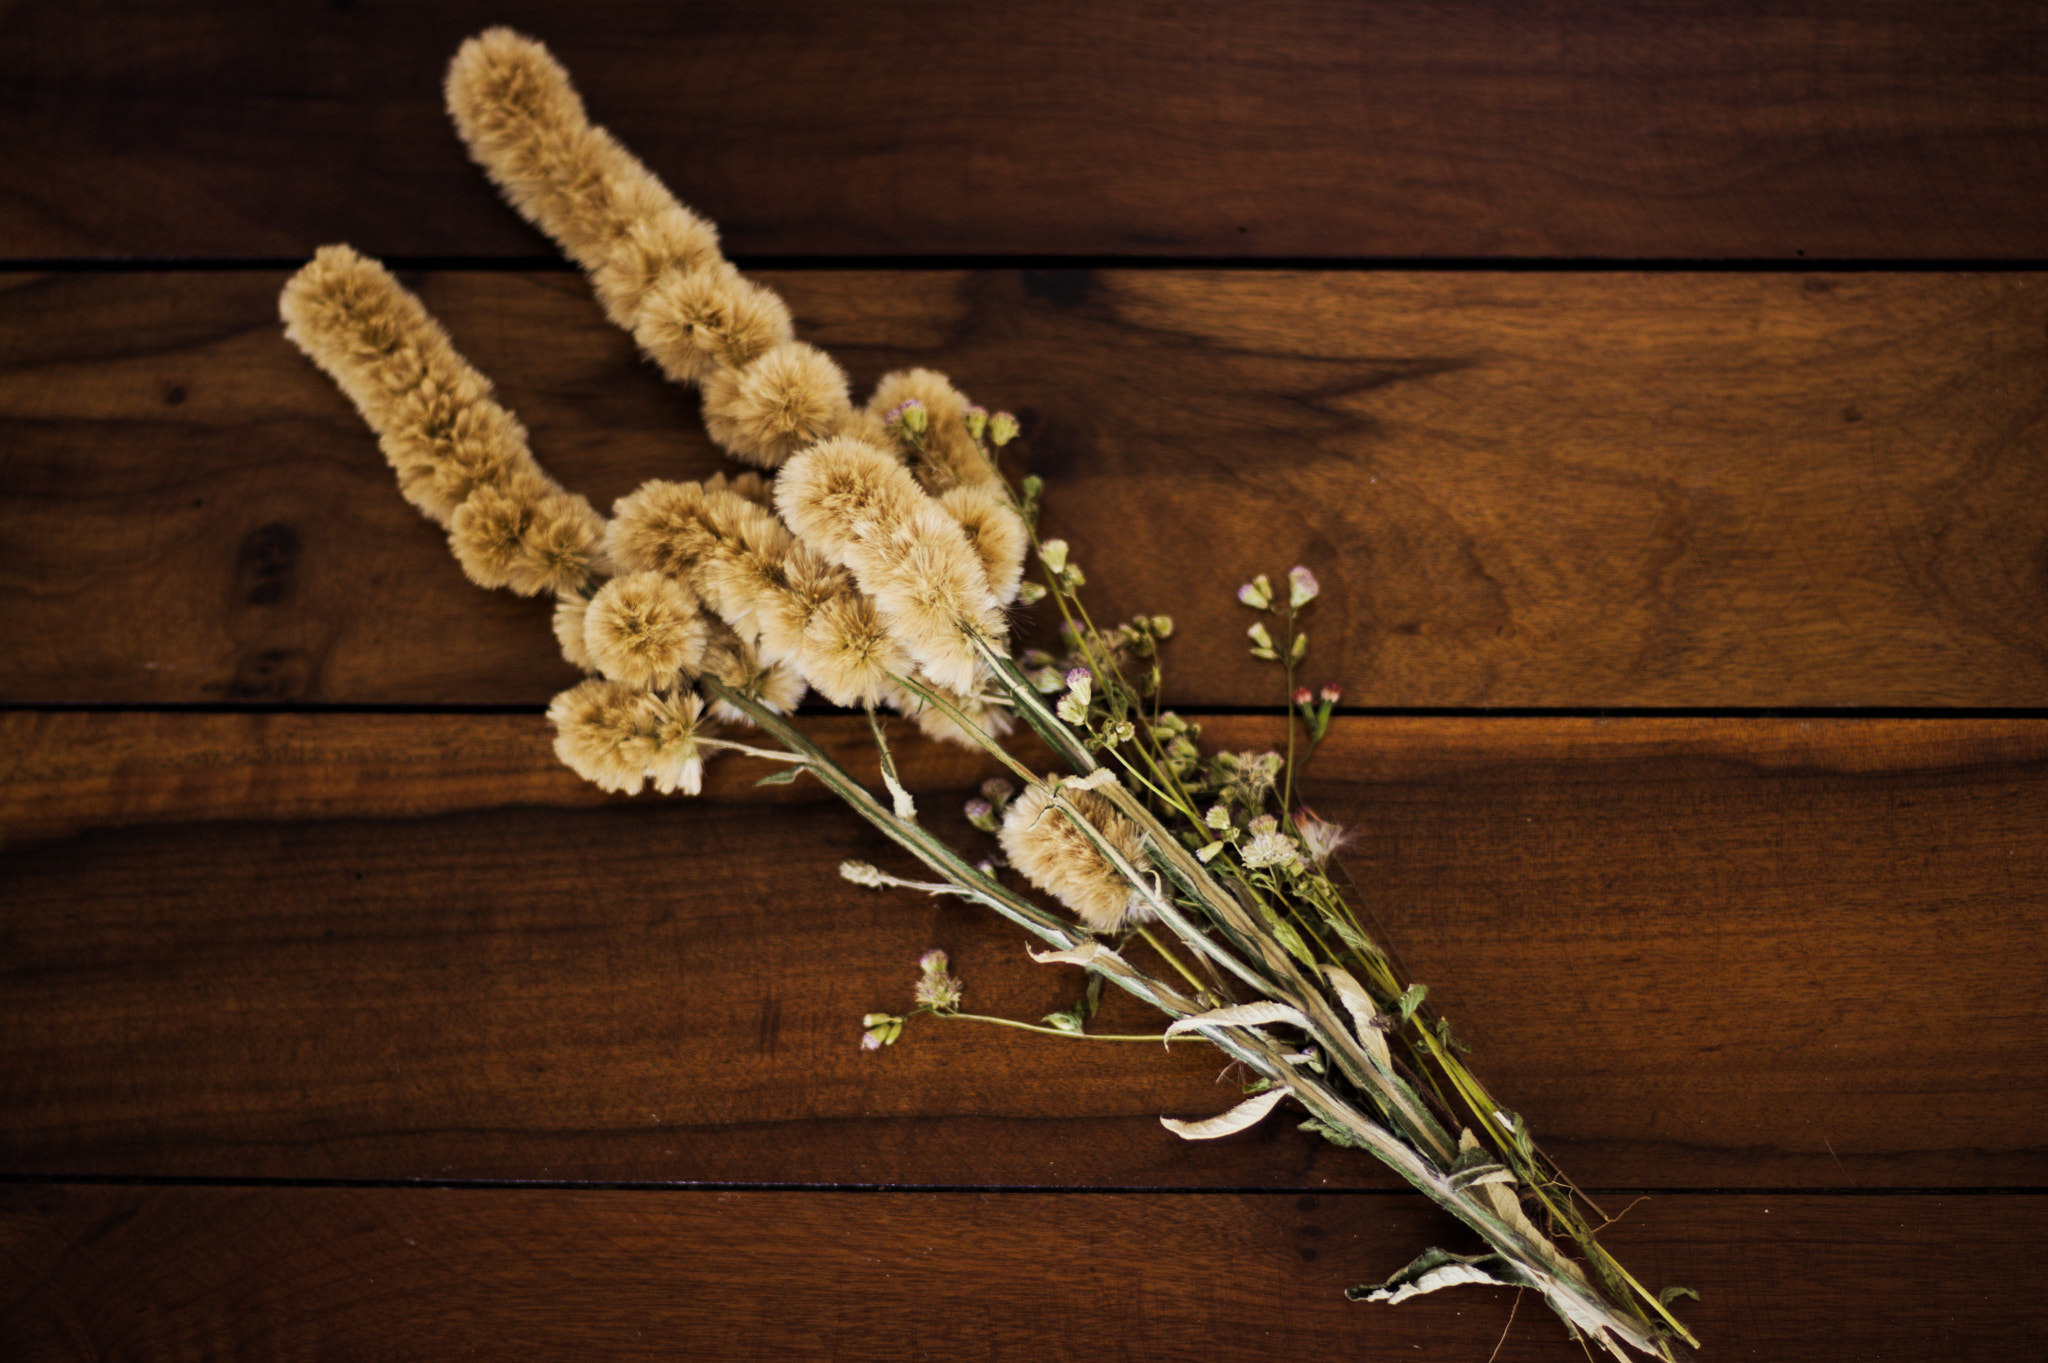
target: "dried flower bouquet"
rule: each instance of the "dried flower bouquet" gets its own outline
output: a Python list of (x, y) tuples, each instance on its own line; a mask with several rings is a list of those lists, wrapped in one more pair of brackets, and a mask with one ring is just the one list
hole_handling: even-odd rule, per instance
[[(288, 283), (280, 305), (289, 337), (339, 384), (377, 435), (406, 498), (446, 530), (457, 562), (479, 586), (555, 596), (554, 632), (566, 658), (592, 675), (549, 706), (561, 759), (607, 791), (698, 792), (705, 760), (730, 750), (782, 764), (765, 781), (818, 778), (938, 878), (914, 882), (853, 861), (841, 869), (855, 883), (963, 897), (1000, 913), (1047, 944), (1034, 958), (1088, 972), (1082, 1000), (1037, 1029), (1084, 1035), (1105, 980), (1165, 1012), (1164, 1038), (1201, 1037), (1250, 1073), (1245, 1102), (1208, 1121), (1162, 1121), (1189, 1140), (1228, 1135), (1293, 1100), (1322, 1138), (1371, 1151), (1487, 1242), (1482, 1255), (1432, 1251), (1353, 1298), (1393, 1302), (1462, 1282), (1536, 1290), (1580, 1339), (1669, 1359), (1690, 1334), (1599, 1245), (1580, 1196), (1460, 1061), (1451, 1033), (1363, 928), (1328, 871), (1342, 832), (1295, 805), (1296, 731), (1311, 749), (1327, 727), (1337, 694), (1295, 688), (1315, 579), (1297, 568), (1278, 591), (1262, 576), (1243, 588), (1254, 653), (1284, 669), (1292, 703), (1287, 754), (1201, 754), (1198, 727), (1159, 709), (1159, 645), (1173, 627), (1163, 615), (1098, 628), (1077, 595), (1084, 576), (1062, 542), (1037, 538), (1038, 481), (1009, 486), (996, 456), (1019, 433), (1015, 419), (974, 406), (938, 372), (890, 373), (863, 407), (830, 357), (795, 338), (785, 305), (722, 258), (717, 234), (587, 116), (566, 75), (539, 44), (501, 28), (465, 43), (448, 72), (447, 104), (470, 151), (510, 201), (587, 271), (604, 310), (673, 381), (698, 387), (712, 440), (754, 470), (693, 483), (650, 481), (603, 516), (542, 471), (520, 426), (421, 305), (379, 265), (340, 245), (326, 248)], [(987, 748), (1022, 784), (993, 780), (967, 813), (1002, 849), (978, 865), (930, 832), (895, 773), (878, 709), (908, 715), (929, 737)], [(806, 691), (870, 716), (887, 799), (852, 778), (788, 718)], [(942, 953), (927, 954), (911, 1014), (870, 1013), (862, 1044), (890, 1045), (915, 1014), (968, 1017)], [(1061, 614), (1067, 657), (1012, 653), (1007, 611), (1049, 596)], [(997, 742), (1018, 718), (1031, 726), (1068, 771), (1034, 774)], [(1002, 880), (1005, 866), (1074, 913), (1071, 923)]]

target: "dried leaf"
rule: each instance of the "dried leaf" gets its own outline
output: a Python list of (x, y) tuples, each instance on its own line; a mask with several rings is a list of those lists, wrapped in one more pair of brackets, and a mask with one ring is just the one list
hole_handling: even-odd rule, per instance
[(1358, 1041), (1381, 1069), (1391, 1072), (1392, 1062), (1384, 1031), (1374, 1024), (1379, 1015), (1370, 996), (1348, 971), (1339, 966), (1326, 964), (1322, 969), (1351, 1018)]
[(911, 795), (898, 779), (892, 757), (882, 725), (873, 708), (870, 704), (866, 714), (877, 749), (881, 777), (892, 798), (893, 810), (897, 817), (907, 822), (916, 822), (916, 807)]
[(1312, 968), (1316, 966), (1316, 960), (1295, 928), (1286, 922), (1275, 922), (1271, 927), (1271, 934), (1284, 948), (1300, 962)]
[(1320, 1136), (1332, 1144), (1347, 1148), (1368, 1148), (1348, 1131), (1312, 1117), (1300, 1124), (1299, 1129)]
[(1071, 950), (1041, 952), (1027, 945), (1027, 952), (1035, 962), (1045, 964), (1060, 963), (1086, 967), (1102, 962), (1113, 962), (1121, 966), (1122, 960), (1113, 949), (1104, 946), (1098, 941), (1090, 940)]
[(1460, 1256), (1441, 1249), (1429, 1249), (1382, 1284), (1358, 1286), (1347, 1290), (1345, 1295), (1349, 1300), (1397, 1304), (1416, 1296), (1458, 1285), (1469, 1284), (1520, 1287), (1525, 1286), (1509, 1261), (1499, 1254), (1472, 1257)]
[(1310, 1025), (1308, 1019), (1297, 1010), (1286, 1005), (1270, 1001), (1227, 1007), (1177, 1020), (1166, 1031), (1166, 1037), (1204, 1026), (1252, 1026), (1275, 1023), (1284, 1023), (1307, 1029)]
[(1291, 1090), (1285, 1087), (1276, 1087), (1244, 1101), (1223, 1114), (1202, 1121), (1186, 1122), (1166, 1117), (1160, 1117), (1162, 1126), (1184, 1139), (1202, 1140), (1219, 1138), (1250, 1127), (1267, 1115)]
[(1475, 1187), (1490, 1185), (1505, 1185), (1512, 1187), (1516, 1181), (1512, 1171), (1498, 1162), (1486, 1162), (1452, 1175), (1450, 1185), (1453, 1191), (1462, 1191)]
[(772, 773), (761, 778), (754, 783), (756, 787), (765, 786), (776, 786), (790, 784), (795, 781), (800, 773), (801, 768), (790, 766)]
[[(1481, 1192), (1496, 1216), (1516, 1230), (1540, 1250), (1549, 1266), (1562, 1276), (1585, 1282), (1584, 1270), (1566, 1255), (1527, 1216), (1510, 1181), (1482, 1182)], [(1460, 1166), (1469, 1158), (1487, 1162), (1490, 1157), (1476, 1135), (1469, 1128), (1460, 1132)]]

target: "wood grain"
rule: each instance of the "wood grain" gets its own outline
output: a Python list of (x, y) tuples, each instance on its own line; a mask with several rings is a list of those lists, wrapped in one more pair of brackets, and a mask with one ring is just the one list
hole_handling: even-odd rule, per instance
[[(0, 1193), (0, 1347), (24, 1363), (106, 1357), (344, 1357), (369, 1360), (442, 1359), (464, 1353), (537, 1359), (717, 1357), (723, 1359), (1437, 1358), (1556, 1363), (1584, 1358), (1548, 1313), (1502, 1289), (1463, 1288), (1394, 1307), (1346, 1304), (1343, 1288), (1378, 1278), (1433, 1243), (1467, 1244), (1461, 1230), (1413, 1195), (1113, 1196), (301, 1188), (226, 1189), (15, 1186)], [(1772, 1196), (1654, 1198), (1609, 1231), (1619, 1254), (1653, 1285), (1681, 1281), (1701, 1294), (1679, 1308), (1712, 1357), (1949, 1359), (1977, 1363), (2034, 1357), (2048, 1330), (2048, 1278), (2029, 1249), (2039, 1234), (2039, 1197)]]
[[(1276, 1123), (1243, 1141), (1189, 1147), (1160, 1130), (1157, 1115), (1208, 1113), (1227, 1101), (1207, 1051), (1071, 1043), (962, 1024), (931, 1024), (880, 1056), (856, 1050), (860, 1014), (907, 1005), (916, 955), (933, 944), (951, 951), (977, 1009), (1030, 1020), (1069, 1002), (1074, 980), (1025, 961), (1018, 932), (970, 909), (848, 887), (834, 869), (847, 856), (916, 868), (805, 782), (765, 804), (745, 762), (715, 769), (709, 800), (595, 799), (551, 764), (542, 721), (531, 717), (9, 715), (0, 932), (0, 1171), (234, 1178), (494, 1178), (1023, 1186), (1337, 1188), (1385, 1183), (1377, 1165)], [(1318, 811), (1359, 831), (1346, 863), (1388, 938), (1477, 1050), (1477, 1065), (1588, 1187), (2035, 1187), (2048, 1180), (2045, 951), (2048, 939), (2048, 723), (1995, 721), (1413, 720), (1340, 722), (1305, 792)], [(935, 825), (970, 840), (955, 810), (982, 770), (944, 756), (910, 772)], [(1205, 741), (1245, 749), (1275, 738), (1270, 720), (1210, 719)], [(1154, 1031), (1142, 1008), (1116, 1002), (1105, 1028)], [(859, 741), (843, 720), (820, 727), (836, 747)]]
[(534, 0), (328, 7), (127, 5), (13, 4), (0, 24), (0, 255), (299, 255), (340, 236), (380, 254), (544, 254), (466, 161), (440, 107), (440, 76), (461, 38), (490, 24), (512, 24), (552, 43), (601, 119), (716, 222), (740, 254), (1118, 253), (1135, 255), (1620, 258), (2035, 258), (2048, 255), (2048, 99), (2035, 76), (2048, 23), (2036, 6), (1984, 0), (1929, 6), (1837, 0), (1766, 12), (1709, 3), (1492, 3), (1454, 7), (1191, 3), (1088, 6), (1039, 0), (987, 9), (914, 2), (881, 13), (806, 0), (730, 5), (620, 4), (590, 23)]
[[(1100, 271), (1096, 272), (791, 272), (766, 277), (793, 302), (802, 331), (845, 361), (860, 389), (904, 363), (946, 366), (975, 395), (1025, 415), (1030, 464), (1051, 482), (1051, 527), (1072, 541), (1101, 617), (1167, 609), (1182, 625), (1168, 661), (1179, 704), (1270, 704), (1278, 683), (1244, 653), (1237, 582), (1310, 562), (1323, 580), (1307, 674), (1373, 706), (2031, 706), (2048, 694), (2048, 433), (2043, 421), (2048, 279), (2038, 275), (1471, 274)], [(0, 701), (540, 703), (575, 677), (551, 652), (541, 605), (469, 588), (434, 530), (400, 501), (372, 441), (340, 395), (279, 338), (273, 318), (281, 272), (11, 277), (0, 333), (0, 624), (15, 645), (0, 661)], [(603, 506), (651, 476), (698, 476), (719, 468), (688, 395), (663, 384), (600, 319), (575, 276), (433, 273), (412, 280), (532, 429), (541, 459)]]

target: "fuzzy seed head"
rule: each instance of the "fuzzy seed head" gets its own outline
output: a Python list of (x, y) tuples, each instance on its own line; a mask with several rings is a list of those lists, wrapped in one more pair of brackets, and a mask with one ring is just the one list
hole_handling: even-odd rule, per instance
[(740, 369), (720, 370), (705, 383), (703, 408), (706, 427), (714, 441), (741, 460), (767, 468), (777, 468), (792, 455), (829, 435), (850, 406), (846, 374), (823, 352), (802, 342), (783, 340)]
[(555, 750), (558, 758), (583, 778), (610, 792), (638, 794), (644, 782), (647, 770), (634, 744), (639, 732), (639, 691), (604, 678), (592, 678), (554, 697), (547, 714), (556, 731)]
[(1295, 811), (1294, 824), (1304, 852), (1316, 867), (1322, 868), (1331, 856), (1354, 839), (1354, 835), (1340, 825), (1323, 820), (1304, 807)]
[(785, 465), (775, 483), (775, 503), (786, 523), (803, 542), (834, 562), (843, 563), (856, 546), (905, 521), (923, 499), (914, 482), (894, 457), (877, 445), (847, 437), (836, 437), (808, 449)]
[(577, 588), (605, 566), (603, 547), (605, 523), (581, 496), (566, 493), (538, 474), (524, 474), (499, 485), (479, 486), (457, 509), (450, 523), (450, 547), (469, 578), (485, 588), (507, 587), (521, 596)]
[(656, 286), (668, 278), (708, 272), (723, 264), (716, 227), (673, 202), (662, 205), (648, 216), (627, 222), (621, 234), (612, 242), (603, 263), (592, 272), (591, 282), (609, 321), (636, 336), (645, 304)]
[(565, 660), (585, 672), (597, 672), (598, 668), (586, 645), (584, 635), (589, 601), (579, 592), (571, 591), (558, 594), (556, 608), (552, 618), (552, 628)]
[[(1059, 899), (1092, 931), (1108, 934), (1118, 931), (1132, 915), (1138, 897), (1132, 887), (1063, 809), (1053, 807), (1054, 789), (1046, 784), (1033, 784), (1007, 806), (999, 839), (1007, 859), (1035, 886)], [(1148, 864), (1140, 831), (1099, 794), (1068, 787), (1063, 794), (1101, 837), (1134, 867), (1143, 870)]]
[[(714, 618), (707, 621), (708, 642), (700, 675), (711, 676), (729, 688), (748, 693), (773, 712), (788, 714), (796, 709), (806, 690), (802, 676), (788, 663), (767, 661), (727, 626)], [(721, 722), (749, 726), (754, 722), (741, 711), (721, 699), (711, 702), (711, 714)]]
[(902, 526), (878, 542), (863, 543), (850, 555), (856, 580), (873, 595), (878, 612), (917, 664), (937, 685), (967, 694), (977, 688), (984, 667), (971, 639), (975, 632), (990, 640), (1003, 638), (1004, 623), (987, 579), (959, 527), (942, 509), (927, 499)]
[(611, 579), (599, 589), (586, 611), (585, 645), (598, 670), (610, 679), (641, 688), (668, 683), (679, 673), (695, 677), (703, 658), (707, 641), (705, 621), (695, 596), (684, 584), (657, 572), (642, 571)]
[(799, 668), (808, 683), (832, 704), (853, 707), (877, 703), (895, 686), (890, 676), (907, 674), (913, 666), (910, 656), (883, 623), (872, 599), (854, 591), (824, 601), (805, 629), (798, 657)]
[(985, 488), (962, 484), (940, 495), (940, 505), (958, 521), (986, 574), (989, 587), (998, 602), (1006, 605), (1018, 599), (1030, 536), (1019, 515), (1000, 494)]
[(816, 613), (826, 601), (857, 590), (845, 569), (822, 558), (801, 542), (793, 542), (782, 564), (781, 589), (766, 595), (753, 620), (760, 631), (756, 643), (764, 659), (794, 662), (802, 652), (804, 635)]
[(793, 328), (787, 308), (776, 294), (745, 279), (729, 263), (718, 261), (693, 270), (667, 273), (652, 283), (632, 327), (636, 342), (671, 381), (698, 385), (721, 371), (742, 369), (793, 336)]
[(706, 751), (699, 743), (703, 703), (694, 691), (684, 689), (673, 692), (644, 692), (637, 701), (635, 735), (622, 747), (621, 756), (626, 762), (637, 763), (662, 795), (679, 791), (692, 796), (700, 793)]
[(895, 414), (905, 429), (923, 435), (921, 453), (915, 455), (913, 472), (924, 489), (936, 496), (960, 485), (1000, 490), (1001, 476), (979, 446), (972, 431), (969, 402), (942, 373), (923, 368), (892, 372), (881, 379), (867, 407), (872, 414)]

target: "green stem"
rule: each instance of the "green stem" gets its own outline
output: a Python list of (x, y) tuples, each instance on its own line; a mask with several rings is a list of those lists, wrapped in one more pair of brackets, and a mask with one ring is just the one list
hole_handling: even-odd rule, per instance
[[(912, 678), (891, 673), (890, 679), (951, 719), (982, 747), (1009, 767), (1012, 772), (1028, 782), (1037, 780), (1037, 776), (999, 745), (991, 735), (974, 723), (938, 691)], [(870, 708), (869, 715), (871, 725), (877, 723)]]
[(1200, 994), (1208, 990), (1209, 985), (1195, 976), (1181, 961), (1176, 954), (1170, 951), (1157, 939), (1148, 926), (1140, 924), (1137, 929), (1138, 933), (1143, 940), (1185, 980)]
[(1292, 584), (1290, 580), (1290, 596), (1287, 614), (1287, 638), (1283, 653), (1286, 680), (1287, 732), (1287, 751), (1284, 769), (1282, 811), (1283, 823), (1291, 818), (1292, 804), (1291, 794), (1295, 762), (1296, 707), (1294, 703), (1296, 661), (1293, 647), (1296, 633), (1296, 609), (1292, 602)]
[(1046, 1035), (1089, 1040), (1163, 1043), (1172, 1040), (1194, 1039), (1184, 1034), (1171, 1038), (1163, 1034), (1100, 1034), (1075, 1032), (998, 1017), (958, 1012), (935, 1012), (929, 1015), (935, 1017), (977, 1021)]
[(974, 646), (1005, 691), (1009, 693), (1018, 714), (1077, 775), (1093, 774), (1099, 765), (1076, 734), (1045, 705), (1035, 688), (1007, 654), (977, 635), (973, 639)]

